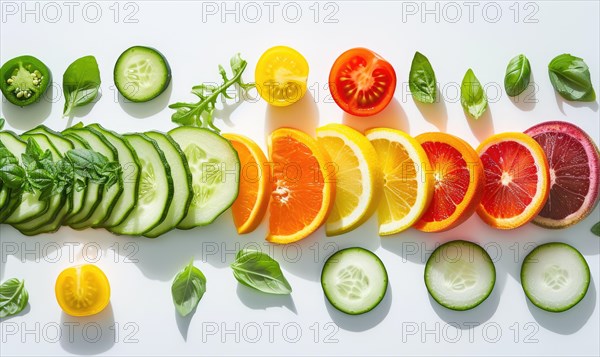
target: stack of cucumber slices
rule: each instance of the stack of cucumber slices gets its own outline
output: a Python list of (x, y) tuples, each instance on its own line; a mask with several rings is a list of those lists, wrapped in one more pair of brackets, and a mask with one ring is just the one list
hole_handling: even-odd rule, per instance
[(121, 165), (122, 173), (115, 184), (107, 186), (89, 181), (84, 177), (78, 178), (87, 183), (82, 191), (73, 189), (70, 193), (55, 194), (48, 199), (40, 200), (40, 192), (25, 192), (17, 196), (10, 194), (10, 189), (4, 185), (0, 190), (0, 223), (10, 224), (25, 235), (55, 232), (61, 225), (67, 225), (75, 229), (103, 228), (116, 234), (142, 236), (154, 238), (175, 228), (188, 229), (209, 224), (230, 206), (237, 197), (239, 182), (239, 160), (236, 152), (227, 140), (209, 130), (191, 127), (180, 127), (164, 133), (154, 131), (121, 135), (104, 128), (99, 123), (86, 126), (78, 125), (58, 133), (42, 125), (24, 133), (19, 136), (9, 131), (0, 131), (0, 143), (5, 147), (19, 160), (25, 151), (27, 139), (35, 141), (43, 151), (49, 150), (54, 161), (60, 159), (70, 150), (78, 148), (92, 150)]

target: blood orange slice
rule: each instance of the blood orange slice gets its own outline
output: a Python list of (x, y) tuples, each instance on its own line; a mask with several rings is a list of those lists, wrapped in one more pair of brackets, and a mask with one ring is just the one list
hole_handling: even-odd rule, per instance
[(575, 224), (589, 215), (597, 204), (600, 196), (600, 161), (598, 148), (590, 137), (581, 128), (566, 122), (554, 121), (539, 124), (529, 129), (525, 133), (533, 137), (542, 147), (548, 160), (550, 176), (550, 191), (548, 201), (533, 222), (547, 228), (563, 228)]
[(269, 138), (269, 153), (271, 164), (271, 197), (269, 209), (270, 215), (268, 241), (283, 244), (295, 242), (308, 236), (324, 223), (334, 202), (335, 184), (335, 167), (331, 163), (326, 153), (320, 150), (316, 140), (308, 135), (296, 129), (282, 128), (274, 131)]
[(500, 229), (511, 229), (519, 227), (531, 221), (542, 209), (548, 196), (550, 182), (548, 164), (545, 154), (541, 146), (528, 135), (521, 133), (508, 132), (492, 136), (480, 144), (477, 150), (483, 165), (485, 177), (485, 185), (482, 199), (477, 211), (479, 215), (487, 224)]
[(413, 227), (424, 232), (438, 232), (451, 229), (459, 225), (471, 216), (479, 205), (483, 190), (483, 183), (484, 177), (482, 164), (477, 153), (468, 143), (457, 137), (445, 133), (434, 132), (418, 135), (416, 139), (426, 152), (430, 162), (435, 182), (433, 200), (419, 221)]
[(265, 215), (269, 200), (269, 182), (268, 175), (264, 174), (265, 165), (267, 161), (266, 157), (258, 145), (249, 138), (242, 135), (234, 134), (224, 134), (223, 136), (230, 141), (232, 145), (238, 154), (240, 162), (240, 173), (239, 194), (232, 206), (232, 212), (234, 223), (239, 234), (249, 233), (256, 229)]

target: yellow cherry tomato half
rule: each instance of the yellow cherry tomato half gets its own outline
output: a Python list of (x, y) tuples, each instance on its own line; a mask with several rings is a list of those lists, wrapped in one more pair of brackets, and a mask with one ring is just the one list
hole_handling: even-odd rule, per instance
[(264, 100), (273, 105), (278, 106), (285, 106), (290, 105), (298, 101), (305, 95), (307, 88), (307, 81), (309, 70), (308, 62), (299, 52), (289, 47), (283, 46), (277, 46), (269, 49), (261, 56), (256, 66), (255, 73), (255, 80), (258, 92)]
[(55, 289), (55, 293), (58, 303), (64, 312), (72, 316), (87, 316), (96, 314), (100, 312), (108, 305), (110, 298), (110, 287), (108, 279), (102, 270), (96, 266), (91, 264), (85, 264), (67, 268), (60, 273), (56, 281)]

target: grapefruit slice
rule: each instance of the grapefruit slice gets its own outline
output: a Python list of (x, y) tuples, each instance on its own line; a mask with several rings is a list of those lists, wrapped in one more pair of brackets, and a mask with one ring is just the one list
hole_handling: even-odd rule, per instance
[(267, 161), (266, 157), (260, 147), (252, 140), (245, 136), (237, 134), (224, 134), (223, 136), (230, 141), (232, 145), (238, 154), (240, 162), (240, 173), (239, 194), (232, 206), (232, 212), (234, 223), (239, 234), (245, 234), (254, 231), (258, 226), (265, 215), (269, 200), (269, 184), (268, 175), (264, 174), (265, 165)]
[(550, 182), (548, 164), (545, 154), (541, 146), (529, 136), (522, 133), (509, 132), (494, 135), (482, 142), (477, 150), (484, 168), (485, 180), (483, 195), (477, 213), (490, 226), (501, 229), (513, 229), (521, 226), (531, 221), (542, 209), (548, 197)]
[(425, 173), (431, 172), (431, 167), (426, 153), (418, 142), (407, 134), (399, 130), (384, 128), (378, 128), (366, 131), (366, 136), (373, 145), (378, 155), (382, 169), (384, 190), (378, 208), (379, 234), (383, 236), (398, 233), (405, 230), (418, 221), (430, 204), (433, 193), (433, 177)]
[(275, 243), (284, 244), (295, 242), (308, 236), (324, 223), (334, 202), (335, 186), (335, 171), (327, 154), (319, 149), (317, 141), (308, 135), (296, 129), (281, 128), (274, 131), (269, 138), (269, 153), (271, 169), (270, 188), (271, 193), (269, 211), (270, 215), (268, 241)]
[(422, 146), (426, 152), (433, 170), (434, 184), (433, 200), (419, 221), (413, 227), (424, 232), (440, 232), (454, 228), (469, 218), (475, 211), (479, 204), (483, 191), (483, 184), (484, 176), (482, 164), (477, 153), (468, 143), (457, 137), (446, 133), (433, 132), (419, 135), (415, 138)]
[(600, 161), (598, 148), (590, 137), (580, 128), (567, 122), (553, 121), (539, 124), (529, 129), (525, 133), (529, 135), (540, 144), (546, 155), (549, 164), (550, 180), (550, 191), (548, 200), (537, 217), (534, 218), (534, 223), (547, 228), (564, 228), (577, 223), (589, 215), (598, 203), (600, 196)]

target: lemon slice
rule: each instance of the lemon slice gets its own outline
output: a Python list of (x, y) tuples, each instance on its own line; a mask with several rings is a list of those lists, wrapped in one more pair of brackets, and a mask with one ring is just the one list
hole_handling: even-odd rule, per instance
[(367, 138), (357, 131), (347, 126), (338, 124), (330, 124), (317, 129), (317, 139), (320, 147), (329, 154), (332, 161), (329, 166), (329, 170), (335, 172), (336, 182), (336, 193), (334, 205), (326, 223), (326, 234), (330, 236), (342, 234), (351, 231), (363, 223), (375, 212), (383, 188), (383, 179), (377, 153)]
[(382, 128), (368, 130), (365, 134), (367, 139), (371, 142), (377, 153), (382, 166), (383, 180), (383, 194), (378, 208), (379, 230), (379, 235), (389, 235), (401, 232), (412, 226), (422, 215), (428, 207), (433, 195), (434, 183), (430, 164), (426, 153), (419, 143), (407, 134), (398, 130)]

